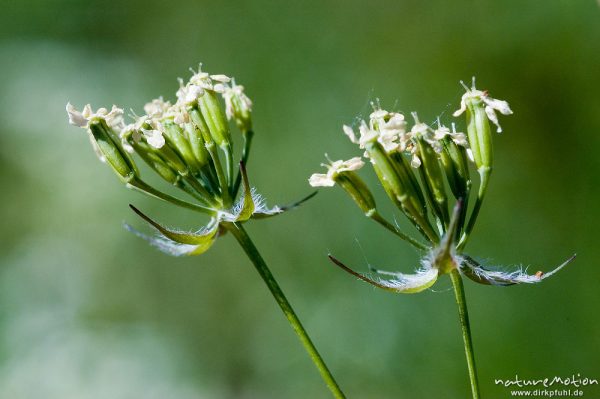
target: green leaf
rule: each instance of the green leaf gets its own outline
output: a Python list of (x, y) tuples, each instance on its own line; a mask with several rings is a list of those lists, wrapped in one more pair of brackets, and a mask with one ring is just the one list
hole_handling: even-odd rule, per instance
[(207, 251), (213, 244), (216, 239), (219, 228), (218, 222), (214, 221), (206, 227), (195, 233), (178, 231), (167, 228), (152, 219), (130, 204), (130, 208), (144, 220), (159, 231), (164, 237), (172, 242), (166, 241), (162, 238), (157, 239), (145, 236), (133, 230), (130, 226), (125, 226), (130, 230), (146, 239), (165, 252), (176, 255), (198, 255)]
[(252, 214), (252, 219), (265, 219), (294, 209), (298, 207), (315, 196), (319, 191), (315, 191), (299, 200), (289, 204), (282, 206), (277, 206), (277, 205), (270, 209), (264, 204), (264, 200), (256, 195), (255, 194), (254, 201), (256, 205), (256, 209), (253, 215)]
[(544, 273), (540, 271), (532, 275), (526, 273), (521, 269), (509, 272), (498, 270), (490, 270), (485, 268), (468, 255), (464, 255), (464, 260), (459, 267), (462, 274), (474, 281), (481, 284), (490, 285), (507, 286), (524, 283), (529, 284), (533, 284), (538, 283), (554, 274), (575, 259), (576, 253), (563, 263), (548, 273)]
[(255, 210), (255, 206), (252, 194), (252, 190), (250, 186), (244, 163), (240, 161), (240, 172), (242, 177), (243, 191), (242, 202), (239, 210), (236, 214), (235, 222), (242, 222), (247, 220), (251, 217)]
[(432, 286), (437, 280), (439, 272), (436, 268), (426, 268), (419, 270), (414, 274), (408, 274), (380, 271), (372, 268), (378, 274), (392, 277), (384, 279), (379, 278), (376, 280), (371, 278), (366, 275), (356, 272), (331, 255), (328, 255), (329, 259), (336, 265), (356, 277), (372, 285), (385, 290), (398, 293), (418, 293)]

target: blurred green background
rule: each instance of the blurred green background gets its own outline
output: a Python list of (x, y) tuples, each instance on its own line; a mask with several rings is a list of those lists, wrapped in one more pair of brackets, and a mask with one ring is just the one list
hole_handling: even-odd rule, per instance
[[(494, 385), (493, 378), (536, 377), (578, 374), (600, 379), (599, 252), (600, 36), (599, 5), (594, 1), (374, 1), (370, 2), (154, 1), (3, 0), (0, 18), (0, 398), (327, 398), (326, 388), (252, 266), (232, 239), (225, 236), (204, 257), (168, 258), (122, 228), (122, 221), (146, 228), (126, 205), (132, 203), (170, 225), (199, 226), (205, 221), (125, 189), (109, 169), (98, 162), (84, 133), (66, 123), (65, 104), (106, 106), (114, 103), (141, 113), (144, 102), (160, 95), (173, 100), (177, 76), (189, 77), (188, 67), (204, 61), (206, 71), (236, 76), (254, 102), (255, 143), (249, 167), (253, 183), (271, 204), (290, 202), (310, 192), (306, 178), (318, 169), (326, 151), (335, 160), (359, 154), (341, 132), (341, 125), (369, 113), (369, 102), (379, 98), (383, 107), (408, 112), (418, 109), (421, 119), (449, 121), (463, 92), (457, 81), (477, 75), (479, 86), (510, 102), (515, 115), (500, 119), (505, 132), (495, 137), (497, 168), (468, 252), (492, 265), (526, 265), (547, 271), (577, 251), (577, 262), (541, 285), (498, 288), (466, 283), (482, 389), (485, 398), (508, 397), (507, 390)], [(400, 296), (376, 290), (332, 267), (325, 257), (329, 251), (364, 271), (367, 263), (407, 273), (417, 265), (418, 254), (364, 217), (340, 189), (324, 190), (303, 208), (268, 221), (253, 223), (247, 227), (344, 390), (352, 398), (465, 398), (468, 383), (455, 303), (448, 278), (421, 295)], [(362, 173), (376, 191), (381, 204), (387, 203), (371, 172)], [(600, 397), (600, 387), (585, 389), (586, 397)]]

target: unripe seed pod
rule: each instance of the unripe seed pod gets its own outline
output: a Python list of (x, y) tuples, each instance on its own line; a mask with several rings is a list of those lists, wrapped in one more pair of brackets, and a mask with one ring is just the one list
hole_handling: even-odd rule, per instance
[(374, 197), (362, 179), (353, 171), (345, 171), (337, 174), (334, 178), (335, 182), (341, 186), (351, 197), (361, 210), (366, 214), (372, 211), (376, 208)]
[(447, 197), (445, 191), (443, 176), (438, 157), (433, 148), (420, 137), (417, 141), (420, 157), (422, 164), (419, 169), (423, 183), (426, 189), (425, 192), (432, 206), (432, 209), (438, 219), (440, 219), (446, 226), (449, 222), (449, 217), (447, 205)]
[(120, 178), (125, 182), (128, 182), (137, 176), (139, 172), (132, 158), (122, 147), (119, 140), (115, 139), (116, 135), (106, 123), (104, 119), (96, 119), (89, 122), (89, 130), (96, 144), (99, 151), (103, 154), (106, 161)]
[(180, 127), (172, 121), (168, 120), (163, 121), (164, 131), (164, 135), (167, 143), (181, 158), (185, 163), (187, 167), (192, 174), (196, 174), (200, 170), (200, 166), (196, 158), (189, 141), (188, 141)]

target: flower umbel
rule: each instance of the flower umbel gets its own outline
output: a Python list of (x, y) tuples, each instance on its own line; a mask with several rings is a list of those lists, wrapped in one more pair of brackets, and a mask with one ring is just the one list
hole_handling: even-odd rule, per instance
[[(538, 282), (553, 273), (531, 275), (495, 272), (484, 269), (469, 256), (461, 254), (479, 211), (491, 169), (491, 155), (480, 155), (492, 151), (488, 122), (498, 123), (494, 111), (507, 115), (512, 113), (507, 102), (490, 98), (487, 91), (476, 90), (474, 83), (461, 99), (461, 108), (453, 115), (458, 116), (466, 111), (469, 135), (457, 131), (454, 122), (451, 129), (445, 126), (438, 120), (435, 128), (419, 120), (416, 112), (411, 113), (415, 122), (409, 130), (403, 114), (384, 110), (376, 106), (368, 121), (359, 121), (359, 139), (351, 126), (344, 125), (343, 130), (353, 143), (365, 150), (364, 156), (369, 159), (384, 189), (394, 204), (406, 215), (427, 242), (425, 245), (401, 232), (391, 223), (384, 220), (377, 212), (371, 191), (355, 172), (364, 165), (359, 156), (347, 161), (329, 162), (327, 174), (313, 174), (308, 182), (315, 187), (330, 187), (338, 183), (364, 211), (358, 196), (341, 183), (344, 177), (361, 183), (351, 185), (360, 187), (361, 197), (369, 197), (369, 212), (364, 212), (370, 217), (377, 215), (376, 221), (417, 248), (427, 252), (416, 275), (410, 275), (385, 272), (376, 280), (354, 273), (362, 279), (382, 288), (399, 292), (417, 292), (428, 287), (442, 274), (456, 270), (477, 282), (500, 285)], [(479, 191), (475, 205), (469, 217), (468, 204), (472, 183), (467, 162), (470, 158), (480, 173)], [(453, 217), (448, 213), (449, 200), (453, 196), (455, 203)], [(445, 257), (439, 257), (441, 246), (446, 246)], [(341, 262), (336, 259), (335, 263), (340, 266)], [(418, 171), (419, 179), (413, 172)], [(438, 264), (444, 258), (444, 264)]]
[[(474, 78), (472, 85), (462, 97), (460, 109), (453, 116), (466, 113), (466, 134), (457, 131), (454, 122), (451, 129), (443, 125), (438, 118), (435, 128), (421, 121), (415, 112), (411, 113), (415, 122), (409, 130), (404, 115), (375, 107), (367, 122), (363, 120), (358, 123), (359, 138), (352, 127), (344, 125), (343, 132), (364, 152), (389, 199), (407, 218), (421, 235), (424, 243), (400, 231), (398, 227), (379, 214), (370, 190), (354, 170), (346, 170), (344, 160), (329, 164), (328, 174), (313, 174), (308, 182), (313, 186), (329, 187), (339, 184), (369, 217), (400, 238), (408, 242), (422, 252), (421, 264), (414, 274), (383, 271), (370, 267), (370, 273), (357, 272), (330, 254), (329, 259), (338, 267), (373, 286), (396, 293), (417, 293), (432, 287), (441, 276), (448, 274), (452, 281), (458, 305), (473, 398), (480, 398), (462, 278), (464, 276), (480, 284), (501, 286), (538, 283), (557, 272), (573, 260), (573, 256), (552, 271), (529, 274), (522, 270), (512, 271), (488, 270), (463, 251), (473, 229), (484, 198), (493, 166), (493, 151), (490, 121), (501, 131), (496, 112), (506, 115), (513, 114), (507, 102), (491, 98), (487, 91), (476, 90)], [(478, 188), (474, 204), (469, 212), (472, 182), (469, 160), (473, 163), (479, 177)], [(358, 158), (352, 158), (352, 165), (362, 164)], [(452, 214), (448, 212), (454, 202)], [(364, 198), (369, 198), (367, 207)]]
[[(231, 134), (225, 116), (236, 119), (238, 126), (251, 129), (251, 102), (242, 90), (242, 86), (228, 85), (233, 80), (224, 75), (213, 75), (197, 70), (186, 84), (181, 79), (176, 102), (172, 104), (160, 97), (151, 101), (144, 106), (145, 115), (134, 117), (134, 121), (126, 126), (123, 120), (123, 110), (115, 106), (109, 111), (103, 107), (94, 112), (88, 103), (81, 112), (69, 103), (67, 107), (69, 122), (86, 130), (100, 159), (108, 162), (129, 187), (172, 203), (202, 212), (211, 216), (210, 223), (196, 233), (184, 233), (168, 229), (151, 220), (134, 207), (135, 212), (157, 229), (160, 234), (157, 238), (144, 236), (158, 248), (172, 255), (196, 255), (208, 250), (217, 237), (226, 231), (230, 224), (274, 215), (297, 206), (301, 201), (286, 207), (267, 208), (262, 198), (250, 187), (244, 165), (248, 157), (247, 152), (240, 163), (239, 177), (233, 178), (233, 161)], [(178, 199), (144, 182), (130, 153), (136, 154), (168, 182), (192, 197), (191, 202)], [(219, 94), (228, 112), (223, 112), (222, 106), (217, 99)], [(246, 129), (244, 139), (249, 140)]]
[[(123, 110), (114, 106), (110, 112), (103, 107), (94, 113), (89, 104), (80, 112), (67, 103), (69, 122), (86, 130), (94, 148), (101, 160), (105, 161), (128, 187), (175, 205), (203, 213), (210, 217), (208, 224), (193, 233), (168, 228), (155, 221), (132, 205), (131, 209), (158, 232), (158, 236), (147, 236), (127, 225), (127, 229), (144, 238), (161, 251), (174, 256), (198, 255), (207, 251), (219, 237), (229, 232), (242, 247), (278, 304), (335, 398), (341, 399), (345, 397), (268, 267), (242, 225), (251, 219), (268, 218), (296, 207), (316, 193), (288, 206), (267, 208), (263, 198), (251, 187), (246, 170), (252, 138), (252, 103), (243, 91), (243, 87), (235, 84), (234, 80), (222, 74), (210, 75), (199, 68), (187, 83), (180, 79), (180, 87), (176, 94), (177, 100), (174, 105), (160, 97), (144, 105), (145, 115), (135, 117), (130, 125), (123, 124)], [(137, 155), (166, 182), (187, 194), (191, 199), (183, 201), (143, 181), (132, 155)], [(242, 136), (243, 146), (238, 168), (234, 166), (233, 138), (228, 121), (233, 119)]]

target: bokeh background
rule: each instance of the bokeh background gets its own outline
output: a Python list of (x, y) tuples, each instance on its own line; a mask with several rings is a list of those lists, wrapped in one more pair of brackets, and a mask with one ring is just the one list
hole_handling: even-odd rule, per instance
[[(479, 86), (510, 102), (515, 115), (501, 119), (505, 132), (495, 138), (497, 167), (469, 252), (492, 265), (531, 265), (533, 270), (548, 270), (577, 251), (577, 262), (541, 285), (498, 288), (466, 283), (482, 389), (486, 398), (508, 397), (507, 390), (494, 385), (493, 378), (534, 378), (576, 374), (600, 379), (599, 253), (600, 11), (596, 1), (395, 1), (347, 2), (197, 1), (2, 0), (0, 32), (0, 398), (46, 398), (327, 398), (327, 389), (251, 265), (231, 238), (225, 236), (203, 257), (170, 259), (122, 228), (122, 221), (146, 228), (126, 206), (131, 202), (170, 225), (200, 226), (205, 220), (124, 189), (110, 170), (97, 161), (83, 132), (67, 124), (65, 102), (103, 106), (115, 104), (141, 112), (144, 102), (161, 95), (173, 100), (177, 76), (189, 77), (188, 68), (202, 61), (209, 72), (235, 75), (255, 103), (255, 144), (249, 169), (254, 184), (271, 204), (288, 202), (310, 193), (306, 178), (319, 169), (325, 152), (337, 160), (359, 154), (341, 132), (341, 126), (369, 113), (369, 102), (379, 99), (383, 107), (406, 112), (418, 110), (423, 120), (450, 120), (463, 92), (457, 81), (477, 75)], [(350, 398), (466, 398), (468, 383), (455, 303), (448, 278), (421, 295), (399, 296), (377, 290), (330, 266), (325, 255), (330, 251), (363, 271), (367, 264), (408, 272), (417, 265), (418, 254), (365, 218), (339, 188), (325, 190), (299, 210), (247, 227), (337, 378)], [(387, 217), (395, 216), (371, 173), (363, 174), (377, 193)], [(586, 397), (600, 397), (600, 387), (586, 388)]]

